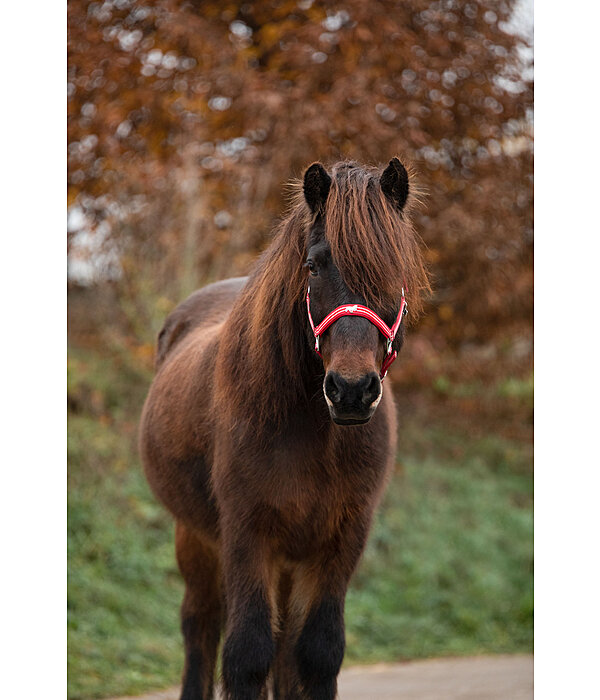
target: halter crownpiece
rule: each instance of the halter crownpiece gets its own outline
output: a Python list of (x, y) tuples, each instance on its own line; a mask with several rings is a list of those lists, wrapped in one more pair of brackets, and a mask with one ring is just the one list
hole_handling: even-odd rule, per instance
[(387, 351), (380, 372), (380, 378), (383, 382), (389, 368), (398, 355), (397, 351), (392, 351), (392, 345), (407, 309), (404, 288), (402, 290), (400, 308), (394, 324), (390, 327), (385, 323), (381, 317), (368, 307), (358, 304), (338, 306), (331, 312), (315, 327), (310, 310), (310, 285), (307, 290), (306, 301), (309, 321), (315, 337), (315, 350), (320, 357), (322, 357), (320, 350), (320, 335), (342, 316), (359, 316), (365, 318), (375, 325), (387, 340)]

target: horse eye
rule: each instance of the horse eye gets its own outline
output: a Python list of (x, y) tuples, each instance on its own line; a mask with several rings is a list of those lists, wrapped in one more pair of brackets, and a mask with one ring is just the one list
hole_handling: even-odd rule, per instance
[(319, 273), (315, 264), (312, 260), (308, 260), (305, 265), (309, 270), (311, 275), (315, 276)]

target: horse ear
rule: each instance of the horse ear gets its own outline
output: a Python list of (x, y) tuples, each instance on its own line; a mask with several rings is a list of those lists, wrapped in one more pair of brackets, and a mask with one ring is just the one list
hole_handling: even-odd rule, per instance
[(313, 213), (315, 213), (324, 206), (328, 195), (331, 183), (331, 178), (321, 163), (316, 162), (309, 166), (304, 175), (303, 190), (306, 202)]
[(409, 191), (408, 173), (403, 165), (398, 159), (394, 157), (382, 174), (380, 180), (381, 188), (383, 192), (390, 201), (397, 206), (401, 212), (406, 202)]

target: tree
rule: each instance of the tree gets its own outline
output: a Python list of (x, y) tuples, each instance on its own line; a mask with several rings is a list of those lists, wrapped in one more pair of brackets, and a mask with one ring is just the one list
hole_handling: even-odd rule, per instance
[(112, 283), (137, 335), (156, 325), (166, 309), (200, 282), (247, 269), (285, 205), (283, 183), (313, 161), (346, 158), (380, 164), (399, 154), (415, 164), (430, 195), (416, 223), (427, 245), (436, 291), (423, 325), (449, 343), (481, 341), (532, 322), (532, 84), (522, 79), (521, 40), (506, 29), (515, 2), (439, 0), (405, 2), (345, 0), (341, 2), (178, 2), (174, 0), (89, 2), (70, 0), (68, 10), (69, 35), (68, 116), (69, 152), (69, 204), (85, 215), (85, 226), (100, 232), (119, 257), (120, 277)]

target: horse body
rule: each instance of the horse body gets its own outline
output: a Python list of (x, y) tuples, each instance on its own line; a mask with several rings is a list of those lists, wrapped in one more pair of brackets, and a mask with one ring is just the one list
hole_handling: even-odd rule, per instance
[[(274, 698), (333, 700), (344, 648), (343, 607), (348, 583), (364, 548), (373, 514), (394, 461), (396, 433), (395, 407), (389, 386), (382, 395), (378, 379), (368, 378), (386, 352), (370, 322), (362, 318), (342, 318), (328, 331), (322, 347), (322, 361), (312, 349), (305, 305), (306, 275), (302, 265), (307, 252), (316, 260), (332, 252), (323, 235), (323, 193), (328, 177), (324, 170), (317, 185), (318, 205), (312, 207), (310, 182), (305, 175), (304, 194), (309, 208), (298, 206), (250, 276), (217, 283), (193, 294), (169, 316), (159, 337), (157, 372), (142, 414), (139, 447), (152, 490), (176, 518), (176, 553), (187, 588), (182, 607), (182, 628), (186, 650), (182, 700), (211, 698), (217, 647), (224, 626), (223, 677), (227, 697), (233, 700), (265, 698), (267, 676), (271, 673)], [(336, 267), (321, 261), (321, 279), (315, 284), (315, 312), (324, 316), (336, 294), (349, 303), (365, 303), (366, 297), (342, 284)]]
[(177, 519), (191, 528), (205, 531), (212, 538), (218, 537), (218, 511), (210, 484), (212, 455), (214, 450), (211, 428), (211, 400), (213, 384), (213, 372), (220, 331), (233, 302), (245, 280), (241, 278), (211, 285), (194, 293), (174, 310), (167, 319), (159, 336), (157, 358), (157, 373), (148, 396), (142, 417), (141, 452), (148, 480), (156, 495)]

